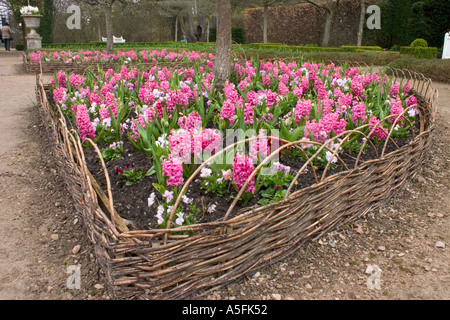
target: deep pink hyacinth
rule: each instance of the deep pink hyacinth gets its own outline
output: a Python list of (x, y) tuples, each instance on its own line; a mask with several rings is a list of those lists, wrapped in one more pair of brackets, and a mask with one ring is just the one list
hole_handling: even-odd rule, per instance
[[(370, 137), (375, 137), (379, 139), (377, 140), (382, 140), (386, 138), (387, 136), (387, 130), (384, 128), (382, 126), (380, 120), (376, 117), (374, 116), (369, 119), (369, 131), (370, 131), (374, 130)], [(375, 125), (376, 126), (378, 127), (375, 128)]]
[(229, 120), (230, 124), (233, 125), (235, 121), (234, 116), (236, 112), (236, 104), (229, 100), (225, 100), (222, 107), (220, 115), (220, 119), (223, 120)]
[(162, 160), (163, 174), (164, 176), (168, 177), (167, 181), (166, 181), (168, 186), (170, 186), (177, 187), (183, 184), (183, 165), (181, 161), (174, 159), (169, 158), (169, 160), (164, 159)]
[(192, 130), (197, 130), (201, 128), (202, 124), (202, 119), (198, 112), (191, 112), (187, 117), (183, 116), (178, 119), (178, 125), (179, 125), (181, 129)]
[(406, 96), (409, 92), (411, 87), (411, 83), (408, 81), (405, 85), (403, 89), (403, 92)]
[(105, 102), (106, 106), (110, 108), (111, 109), (114, 116), (117, 120), (118, 109), (117, 104), (118, 106), (117, 99), (113, 93), (112, 92), (108, 92), (106, 93)]
[(246, 125), (253, 124), (254, 120), (254, 111), (253, 106), (251, 103), (247, 103), (245, 104), (244, 113), (244, 121)]
[(110, 118), (109, 108), (105, 107), (106, 108), (101, 108), (98, 110), (100, 119), (100, 120), (104, 121), (103, 120)]
[(324, 114), (333, 112), (333, 107), (335, 102), (334, 99), (326, 98), (322, 98), (324, 99), (319, 100), (319, 104), (322, 109), (322, 111)]
[[(59, 71), (57, 75), (58, 85), (61, 87), (67, 87), (67, 79), (65, 73), (61, 71)], [(55, 85), (55, 81), (53, 77), (51, 81), (53, 85), (54, 83)]]
[(91, 92), (90, 95), (90, 103), (93, 107), (95, 103), (95, 106), (101, 105), (103, 102), (102, 98), (97, 94), (95, 92)]
[(310, 138), (312, 133), (313, 140), (319, 142), (324, 142), (329, 139), (332, 132), (338, 135), (345, 131), (346, 125), (346, 119), (339, 119), (339, 113), (328, 113), (323, 115), (323, 117), (317, 123), (315, 119), (312, 121), (306, 121), (304, 134), (306, 138)]
[(155, 97), (152, 90), (146, 87), (141, 87), (139, 90), (139, 94), (138, 96), (141, 101), (148, 105), (153, 104), (155, 101)]
[[(253, 171), (254, 170), (254, 166), (252, 162), (246, 154), (242, 153), (237, 153), (235, 157), (234, 162), (232, 166), (233, 174), (233, 178), (232, 183), (235, 184), (237, 189), (240, 190), (243, 186)], [(255, 182), (254, 176), (250, 181), (248, 185), (247, 192), (255, 193), (255, 188), (254, 184)]]
[(389, 103), (391, 107), (390, 110), (390, 114), (393, 115), (398, 115), (400, 116), (395, 116), (390, 118), (390, 123), (393, 124), (396, 120), (398, 124), (401, 124), (403, 117), (404, 110), (402, 106), (402, 101), (399, 99), (391, 99)]
[(92, 123), (90, 120), (89, 114), (86, 105), (78, 105), (76, 108), (76, 122), (80, 136), (81, 140), (83, 141), (88, 137), (95, 139), (95, 131), (93, 127)]
[(54, 88), (53, 95), (55, 103), (62, 102), (66, 101), (68, 97), (67, 96), (67, 89), (64, 87), (59, 87), (55, 89)]
[(287, 87), (286, 84), (280, 81), (278, 86), (278, 90), (281, 96), (285, 97), (289, 91), (288, 85)]
[(358, 124), (358, 119), (361, 119), (362, 122), (366, 121), (367, 117), (365, 113), (365, 103), (363, 102), (356, 102), (356, 100), (353, 104), (352, 111), (352, 119), (355, 124)]
[(353, 98), (352, 94), (349, 93), (342, 96), (342, 97), (338, 99), (338, 102), (342, 109), (346, 110), (346, 108), (351, 106)]
[(400, 85), (399, 83), (394, 83), (391, 87), (389, 92), (389, 96), (394, 97), (398, 96), (399, 95)]
[(73, 88), (77, 88), (83, 84), (85, 80), (83, 76), (78, 74), (72, 74), (69, 76), (69, 80), (70, 84)]
[(304, 118), (308, 118), (309, 117), (312, 106), (311, 100), (298, 100), (296, 106), (294, 113), (294, 119), (297, 124)]
[(356, 97), (363, 97), (364, 89), (363, 80), (363, 76), (357, 76), (352, 79), (351, 89), (353, 93)]
[(278, 93), (270, 90), (270, 89), (264, 91), (266, 98), (266, 105), (270, 108), (277, 104), (278, 102)]
[(411, 96), (407, 99), (406, 103), (407, 107), (409, 107), (417, 104), (418, 102), (416, 97), (415, 96)]

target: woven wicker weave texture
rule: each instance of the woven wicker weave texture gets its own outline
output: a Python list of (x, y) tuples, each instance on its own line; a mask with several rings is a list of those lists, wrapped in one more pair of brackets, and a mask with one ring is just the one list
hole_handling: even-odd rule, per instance
[[(55, 158), (78, 210), (82, 214), (88, 236), (94, 245), (97, 260), (105, 275), (110, 294), (117, 299), (186, 299), (198, 294), (202, 296), (239, 278), (246, 273), (282, 259), (291, 254), (308, 240), (319, 237), (333, 229), (363, 215), (373, 208), (384, 203), (409, 179), (420, 169), (430, 147), (430, 136), (433, 130), (436, 111), (437, 93), (431, 86), (431, 81), (419, 74), (406, 71), (390, 70), (397, 81), (410, 81), (413, 88), (420, 97), (421, 129), (418, 135), (407, 145), (378, 159), (365, 162), (353, 169), (328, 177), (311, 187), (294, 192), (284, 201), (239, 212), (232, 218), (218, 221), (171, 229), (127, 230), (120, 222), (120, 216), (100, 199), (105, 197), (94, 186), (94, 181), (87, 168), (79, 137), (68, 125), (59, 111), (49, 104), (41, 77), (37, 76), (37, 90), (43, 115), (49, 125), (49, 133), (53, 136)], [(176, 234), (184, 230), (194, 231), (192, 236), (182, 236)], [(106, 203), (113, 200), (109, 189)]]

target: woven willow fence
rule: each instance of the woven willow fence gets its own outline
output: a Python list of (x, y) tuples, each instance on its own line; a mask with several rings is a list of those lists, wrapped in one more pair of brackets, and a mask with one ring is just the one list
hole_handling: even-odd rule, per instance
[[(79, 136), (68, 124), (60, 111), (49, 103), (41, 75), (37, 75), (37, 91), (43, 116), (49, 127), (53, 148), (60, 171), (74, 200), (78, 211), (82, 214), (88, 235), (94, 246), (97, 260), (106, 278), (105, 282), (113, 298), (118, 299), (182, 299), (205, 296), (216, 289), (239, 279), (245, 274), (282, 259), (290, 255), (307, 241), (318, 238), (333, 229), (366, 214), (369, 210), (386, 202), (407, 180), (412, 178), (423, 162), (430, 147), (430, 136), (434, 127), (436, 111), (437, 91), (432, 88), (431, 81), (419, 74), (406, 71), (389, 70), (395, 80), (402, 84), (409, 80), (419, 99), (420, 122), (420, 130), (409, 143), (390, 153), (386, 153), (386, 144), (377, 159), (361, 162), (359, 154), (353, 167), (344, 166), (348, 170), (326, 177), (326, 170), (321, 177), (314, 172), (316, 183), (304, 189), (288, 193), (283, 201), (263, 206), (242, 209), (231, 216), (239, 194), (222, 220), (212, 222), (173, 228), (169, 221), (167, 229), (130, 230), (114, 207), (108, 174), (102, 159), (106, 180), (105, 193), (88, 170)], [(279, 149), (299, 146), (299, 141), (282, 143)], [(296, 175), (296, 180), (306, 168), (313, 169), (310, 158)], [(190, 182), (208, 161), (206, 161), (184, 185), (183, 190), (188, 188)], [(339, 135), (343, 142), (360, 129)], [(181, 202), (178, 198), (172, 212), (171, 220), (176, 207)], [(385, 142), (391, 141), (392, 130)], [(98, 148), (91, 142), (98, 153)], [(240, 192), (246, 189), (245, 184)]]

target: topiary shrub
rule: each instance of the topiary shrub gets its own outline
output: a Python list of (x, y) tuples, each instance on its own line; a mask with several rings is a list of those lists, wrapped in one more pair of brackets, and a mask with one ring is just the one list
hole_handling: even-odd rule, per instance
[(428, 44), (426, 40), (421, 38), (417, 38), (419, 39), (415, 39), (410, 45), (410, 47), (428, 47)]
[(400, 52), (402, 54), (409, 54), (414, 56), (418, 59), (433, 59), (437, 57), (437, 55), (438, 51), (436, 47), (401, 47)]

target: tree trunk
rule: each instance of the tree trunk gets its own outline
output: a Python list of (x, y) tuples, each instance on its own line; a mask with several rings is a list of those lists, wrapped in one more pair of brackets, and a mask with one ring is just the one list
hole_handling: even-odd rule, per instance
[[(194, 33), (193, 28), (193, 23), (192, 14), (188, 13), (187, 17), (186, 17), (182, 15), (178, 16), (181, 31), (187, 40), (188, 42), (192, 43), (197, 42), (197, 39)], [(186, 28), (185, 21), (184, 23), (185, 17), (187, 20), (188, 28)]]
[(361, 11), (360, 16), (359, 27), (357, 37), (357, 45), (358, 47), (362, 46), (363, 34), (365, 18), (365, 9), (366, 11), (365, 4), (365, 0), (360, 0)]
[(209, 44), (210, 30), (210, 20), (212, 19), (208, 18), (207, 23), (206, 36), (206, 40)]
[(332, 21), (338, 5), (340, 1), (336, 0), (328, 0), (328, 4), (326, 8), (327, 13), (326, 16), (326, 20), (324, 29), (324, 33), (323, 37), (322, 46), (327, 47), (329, 44), (330, 37), (331, 33), (331, 29)]
[(178, 40), (178, 17), (175, 17), (175, 42), (179, 41)]
[(105, 15), (106, 25), (107, 45), (107, 53), (112, 54), (114, 50), (113, 34), (112, 15), (112, 5), (106, 4), (105, 5)]
[(231, 58), (232, 54), (231, 49), (232, 49), (231, 24), (231, 7), (230, 0), (217, 0), (216, 4), (217, 30), (216, 44), (215, 61), (214, 69), (215, 81), (215, 88), (220, 91), (223, 90), (226, 80), (230, 78)]
[(268, 19), (268, 7), (266, 4), (263, 8), (263, 43), (267, 43), (267, 37)]
[[(206, 39), (206, 16), (203, 15), (199, 16), (201, 15), (197, 16), (197, 30), (196, 34), (198, 41), (204, 42)], [(198, 26), (202, 27), (201, 28), (201, 30), (198, 29)]]

